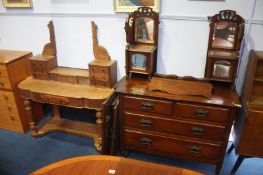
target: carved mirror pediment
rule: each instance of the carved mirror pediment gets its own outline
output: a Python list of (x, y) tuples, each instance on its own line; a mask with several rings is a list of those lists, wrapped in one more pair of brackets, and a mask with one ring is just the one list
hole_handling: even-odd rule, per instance
[(225, 11), (220, 11), (220, 13), (213, 16), (210, 20), (210, 28), (209, 47), (210, 49), (227, 50), (234, 50), (232, 51), (239, 49), (239, 47), (243, 33), (244, 21), (244, 19), (238, 15), (237, 15), (235, 11), (227, 10), (223, 10)]

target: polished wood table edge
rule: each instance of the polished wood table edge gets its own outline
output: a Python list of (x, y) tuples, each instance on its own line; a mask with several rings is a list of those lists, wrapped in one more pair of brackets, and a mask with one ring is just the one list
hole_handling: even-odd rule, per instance
[(32, 56), (32, 52), (30, 51), (26, 51), (14, 50), (10, 50), (0, 49), (0, 65), (3, 65), (8, 64), (16, 60), (26, 56)]
[[(125, 75), (118, 83), (115, 87), (115, 92), (117, 93), (130, 95), (131, 94), (137, 96), (141, 96), (141, 95), (152, 98), (166, 99), (179, 101), (182, 102), (196, 102), (202, 104), (214, 106), (218, 106), (219, 105), (223, 107), (229, 107), (234, 109), (239, 108), (241, 108), (241, 103), (238, 95), (236, 91), (229, 88), (222, 88), (217, 86), (215, 87), (213, 86), (214, 91), (217, 93), (213, 92), (211, 100), (205, 97), (186, 95), (180, 95), (170, 94), (163, 92), (152, 92), (148, 90), (148, 91), (143, 90), (144, 88), (149, 89), (149, 87), (150, 81), (143, 79), (137, 78), (129, 80), (126, 79)], [(141, 83), (139, 87), (133, 87), (133, 82), (137, 81)], [(220, 94), (224, 93), (225, 98), (219, 97), (219, 93)]]
[[(51, 80), (47, 80), (35, 79), (31, 76), (25, 79), (18, 84), (18, 88), (22, 90), (26, 90), (35, 93), (42, 93), (51, 95), (64, 96), (64, 97), (82, 99), (82, 98), (90, 100), (106, 100), (114, 91), (114, 89), (110, 88), (104, 88), (95, 86), (87, 85), (78, 85), (62, 82)], [(58, 93), (53, 91), (52, 87), (61, 87), (60, 92)], [(68, 90), (71, 89), (71, 88), (78, 91), (76, 92), (71, 92), (71, 94), (68, 93)], [(84, 96), (83, 93), (79, 93), (82, 91), (88, 92), (89, 95)], [(36, 84), (38, 85), (36, 88)]]
[[(203, 173), (197, 172), (189, 169), (185, 169), (180, 167), (176, 167), (165, 165), (137, 160), (120, 157), (114, 156), (97, 155), (93, 156), (83, 156), (71, 158), (59, 161), (49, 165), (43, 167), (31, 173), (30, 175), (47, 175), (50, 171), (52, 174), (52, 170), (62, 168), (65, 166), (69, 165), (74, 164), (73, 168), (81, 174), (86, 174), (83, 171), (76, 169), (78, 163), (87, 161), (87, 165), (89, 160), (90, 161), (108, 161), (108, 170), (114, 170), (114, 173), (106, 173), (108, 174), (112, 174), (125, 175), (124, 171), (128, 171), (129, 173), (127, 174), (131, 174), (131, 171), (133, 171), (133, 167), (139, 166), (139, 167), (143, 168), (143, 167), (147, 168), (158, 169), (162, 174), (166, 174), (165, 171), (169, 171), (167, 174), (171, 175), (176, 172), (180, 172), (181, 173), (176, 175), (204, 175)], [(143, 171), (142, 174), (147, 174), (149, 173)], [(127, 169), (127, 166), (131, 167), (129, 168), (131, 169)]]

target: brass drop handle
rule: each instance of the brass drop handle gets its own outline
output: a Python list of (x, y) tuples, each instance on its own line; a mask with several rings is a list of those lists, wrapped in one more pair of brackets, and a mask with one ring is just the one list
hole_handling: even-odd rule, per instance
[(205, 129), (198, 127), (192, 127), (192, 134), (197, 135), (204, 135), (205, 133)]
[(12, 107), (10, 106), (7, 107), (9, 112), (13, 111), (12, 110)]
[(10, 116), (9, 115), (10, 120), (14, 121), (16, 119), (14, 117)]
[(199, 154), (201, 153), (201, 148), (197, 146), (189, 146), (189, 151), (190, 153)]
[(140, 125), (143, 127), (152, 127), (152, 123), (154, 123), (150, 120), (142, 119), (140, 121)]
[(141, 103), (141, 106), (140, 106), (142, 109), (151, 110), (154, 108), (154, 104), (145, 102)]
[(201, 109), (196, 110), (194, 111), (194, 115), (199, 118), (207, 118), (208, 116), (208, 111)]
[(7, 95), (3, 95), (4, 99), (7, 100), (8, 100), (8, 96)]
[(142, 137), (144, 138), (140, 138), (140, 143), (144, 145), (151, 145), (152, 144), (152, 140), (149, 138)]
[(0, 81), (0, 86), (3, 87), (4, 87), (4, 82)]

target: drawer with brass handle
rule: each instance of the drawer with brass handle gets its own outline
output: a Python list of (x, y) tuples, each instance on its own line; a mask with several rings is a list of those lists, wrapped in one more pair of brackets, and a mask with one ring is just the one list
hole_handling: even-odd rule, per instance
[(134, 131), (136, 130), (125, 129), (124, 134), (124, 145), (125, 149), (130, 149), (145, 152), (157, 154), (159, 155), (178, 156), (182, 155), (184, 158), (188, 158), (205, 159), (212, 161), (216, 161), (220, 153), (221, 144), (209, 143), (205, 143), (187, 140), (174, 137), (174, 138), (169, 137), (161, 135), (144, 132)]
[(0, 88), (7, 89), (11, 89), (11, 86), (10, 81), (8, 77), (0, 77)]
[(222, 108), (198, 105), (194, 104), (180, 103), (176, 103), (174, 106), (174, 115), (177, 116), (191, 118), (199, 119), (204, 120), (220, 122), (225, 122), (227, 121), (230, 114), (230, 110), (225, 108)]
[(193, 137), (200, 138), (215, 140), (220, 140), (224, 138), (225, 129), (225, 125), (220, 125), (208, 124), (200, 122), (193, 122), (174, 119), (163, 118), (162, 119), (160, 115), (154, 116), (153, 116), (125, 111), (124, 114), (124, 126), (131, 128), (135, 128), (154, 131), (159, 132), (168, 133), (177, 135), (181, 135)]
[(0, 65), (0, 77), (8, 77), (8, 72), (6, 66), (2, 65)]
[(15, 102), (15, 98), (13, 92), (9, 91), (5, 91), (1, 94), (0, 101), (1, 102), (2, 102), (7, 105), (9, 105), (9, 104), (13, 106), (13, 105), (17, 104)]
[(124, 96), (123, 99), (124, 110), (132, 110), (143, 111), (147, 112), (163, 114), (167, 115), (171, 115), (172, 113), (172, 102), (166, 101), (164, 101), (157, 99), (139, 98), (130, 96)]

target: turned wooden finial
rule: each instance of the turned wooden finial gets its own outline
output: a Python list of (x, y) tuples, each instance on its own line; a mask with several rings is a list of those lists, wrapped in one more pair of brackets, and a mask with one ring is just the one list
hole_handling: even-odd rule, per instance
[(46, 44), (45, 44), (44, 48), (42, 52), (42, 55), (56, 56), (56, 46), (55, 37), (54, 28), (53, 21), (50, 21), (47, 26), (48, 26), (50, 35), (50, 42)]
[(111, 60), (111, 59), (106, 48), (98, 44), (97, 33), (97, 26), (93, 20), (91, 23), (92, 28), (92, 32), (93, 46), (93, 50), (94, 56), (96, 60)]

